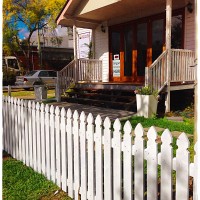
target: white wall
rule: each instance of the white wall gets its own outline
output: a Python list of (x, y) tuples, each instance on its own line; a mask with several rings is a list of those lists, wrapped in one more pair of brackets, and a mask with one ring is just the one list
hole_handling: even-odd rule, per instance
[(109, 80), (109, 50), (108, 33), (108, 29), (106, 26), (106, 31), (105, 33), (101, 31), (101, 25), (94, 30), (95, 49), (95, 59), (99, 59), (103, 61), (103, 82), (108, 82)]
[[(73, 37), (69, 36), (68, 33), (68, 28), (66, 27), (57, 26), (55, 29), (53, 29), (47, 26), (47, 27), (43, 28), (45, 29), (40, 30), (40, 41), (42, 44), (43, 42), (45, 47), (49, 47), (66, 48), (73, 48)], [(31, 43), (35, 46), (39, 45), (38, 44), (38, 34), (36, 30), (32, 35), (31, 39)], [(52, 43), (51, 39), (55, 40), (55, 36), (56, 37), (62, 40), (61, 44), (58, 45), (55, 41), (55, 43)]]
[(191, 50), (195, 50), (195, 16), (194, 11), (191, 13), (188, 12), (186, 8), (185, 11), (185, 29), (184, 48), (187, 49)]

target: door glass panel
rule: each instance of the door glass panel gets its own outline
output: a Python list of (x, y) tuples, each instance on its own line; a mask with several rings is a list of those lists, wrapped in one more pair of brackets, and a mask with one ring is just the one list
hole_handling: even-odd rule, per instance
[(111, 44), (113, 45), (111, 45), (112, 51), (112, 60), (114, 60), (114, 55), (118, 54), (120, 57), (120, 32), (112, 32)]
[(162, 19), (158, 20), (156, 20), (152, 22), (152, 62), (154, 61), (159, 57), (163, 50), (163, 32), (164, 20)]
[(133, 32), (131, 27), (126, 27), (124, 31), (124, 76), (131, 76), (132, 74), (132, 52), (133, 36)]
[(141, 24), (138, 24), (137, 29), (137, 75), (140, 76), (144, 76), (145, 74), (145, 69), (147, 61), (147, 24), (145, 23)]
[(174, 48), (178, 49), (182, 48), (182, 33), (183, 29), (182, 31), (183, 26), (182, 25), (183, 19), (182, 15), (176, 15), (178, 16), (173, 16), (172, 19), (172, 26), (171, 47)]

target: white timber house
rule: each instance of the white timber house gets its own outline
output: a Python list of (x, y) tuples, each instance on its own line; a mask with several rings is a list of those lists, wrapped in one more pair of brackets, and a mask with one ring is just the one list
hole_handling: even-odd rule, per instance
[[(141, 86), (148, 85), (159, 92), (166, 92), (166, 111), (170, 111), (170, 91), (188, 89), (194, 88), (194, 84), (196, 77), (196, 71), (195, 64), (196, 60), (195, 51), (195, 2), (192, 0), (188, 1), (182, 0), (159, 0), (149, 1), (145, 0), (141, 1), (123, 0), (107, 0), (99, 1), (91, 0), (87, 1), (67, 0), (65, 5), (57, 18), (57, 25), (73, 27), (74, 36), (78, 34), (77, 29), (91, 29), (91, 39), (92, 43), (93, 59), (80, 59), (80, 55), (79, 48), (74, 48), (75, 60), (62, 71), (59, 76), (60, 89), (58, 96), (65, 92), (71, 82), (79, 83), (88, 82), (98, 83), (104, 85), (120, 85), (125, 88), (128, 85), (134, 85)], [(90, 69), (90, 80), (88, 80), (87, 67), (93, 65), (92, 72)], [(77, 37), (74, 37), (74, 46), (78, 47), (77, 41)]]

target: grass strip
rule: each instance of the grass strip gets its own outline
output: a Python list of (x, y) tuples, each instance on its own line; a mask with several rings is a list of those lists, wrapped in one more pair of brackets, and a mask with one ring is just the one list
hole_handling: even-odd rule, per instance
[[(53, 199), (68, 200), (72, 199), (66, 196), (68, 195), (65, 192), (61, 191), (59, 187), (57, 186), (52, 182), (47, 180), (44, 176), (40, 174), (35, 172), (32, 168), (26, 166), (20, 161), (18, 161), (10, 157), (8, 157), (3, 159), (3, 199), (6, 200), (22, 200)], [(55, 194), (56, 191), (56, 196)]]

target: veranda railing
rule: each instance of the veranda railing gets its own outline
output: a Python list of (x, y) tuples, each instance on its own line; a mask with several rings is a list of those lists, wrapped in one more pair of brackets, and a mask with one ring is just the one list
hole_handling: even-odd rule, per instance
[(192, 81), (196, 80), (196, 67), (190, 67), (194, 65), (195, 59), (195, 52), (190, 50), (178, 49), (172, 49), (171, 54), (172, 52), (171, 69), (171, 78), (170, 76), (171, 81)]
[(58, 73), (57, 86), (57, 90), (59, 90), (59, 92), (57, 92), (57, 95), (60, 95), (64, 93), (69, 87), (72, 83), (77, 83), (78, 81), (91, 82), (97, 82), (102, 81), (102, 62), (101, 60), (93, 59), (76, 59), (78, 60), (74, 60), (71, 62), (64, 68), (59, 72)]
[(169, 77), (167, 77), (167, 61), (167, 57), (169, 50), (165, 50), (152, 64), (150, 67), (146, 67), (145, 70), (145, 85), (148, 85), (159, 92), (167, 85), (167, 78), (171, 82), (195, 81), (196, 79), (196, 67), (190, 67), (194, 65), (195, 59), (195, 52), (191, 51), (192, 50), (176, 49), (171, 49), (171, 67)]
[[(168, 199), (189, 200), (189, 177), (193, 177), (193, 199), (195, 199), (197, 194), (196, 181), (197, 159), (197, 155), (194, 156), (194, 163), (190, 163), (190, 154), (188, 150), (190, 143), (185, 133), (181, 133), (176, 142), (178, 150), (173, 149), (172, 142), (173, 138), (169, 130), (165, 130), (161, 136), (161, 144), (157, 144), (158, 134), (152, 126), (147, 133), (147, 139), (144, 139), (144, 132), (143, 128), (139, 123), (134, 131), (128, 120), (123, 127), (117, 118), (113, 125), (108, 117), (103, 121), (100, 115), (95, 120), (90, 113), (87, 117), (83, 111), (80, 115), (76, 110), (73, 114), (70, 109), (66, 110), (62, 108), (36, 103), (33, 101), (26, 101), (11, 97), (3, 97), (3, 149), (11, 155), (36, 171), (45, 175), (48, 179), (53, 181), (73, 198), (78, 200), (80, 196), (84, 200), (92, 200), (96, 199), (101, 200), (122, 200), (142, 200), (145, 198), (148, 200), (154, 200), (158, 199), (158, 188), (160, 188), (159, 198), (164, 200)], [(175, 187), (172, 182), (172, 171), (176, 171)], [(158, 168), (160, 165), (160, 178), (158, 175)], [(173, 151), (176, 151), (176, 157), (173, 157)], [(158, 187), (158, 178), (161, 181)]]
[(150, 87), (153, 89), (158, 91), (159, 92), (164, 88), (167, 83), (167, 55), (168, 51), (166, 49), (151, 65), (150, 67), (146, 67), (145, 70), (145, 85), (151, 86)]

